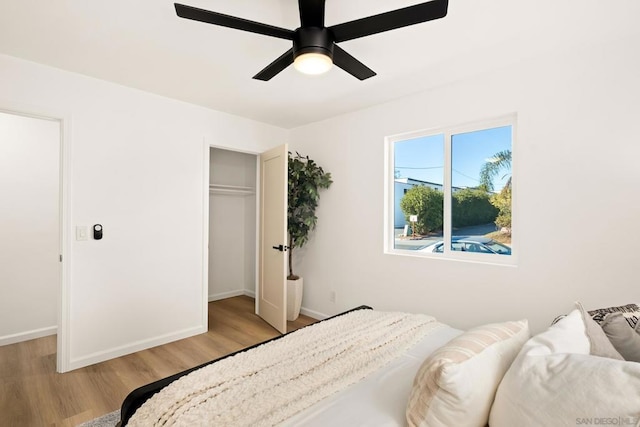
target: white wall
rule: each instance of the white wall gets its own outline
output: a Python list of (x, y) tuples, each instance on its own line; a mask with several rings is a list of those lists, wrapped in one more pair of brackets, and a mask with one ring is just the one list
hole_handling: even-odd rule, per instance
[(71, 162), (68, 166), (70, 186), (70, 217), (73, 225), (103, 224), (104, 240), (71, 241), (69, 279), (69, 368), (75, 368), (204, 331), (203, 311), (206, 307), (206, 296), (203, 290), (203, 242), (205, 193), (205, 141), (213, 145), (259, 152), (285, 141), (287, 133), (281, 129), (94, 79), (6, 56), (0, 55), (0, 107), (20, 105), (27, 109), (60, 111), (71, 116)]
[[(639, 87), (640, 59), (636, 36), (605, 44), (541, 56), (397, 101), (289, 131), (6, 56), (0, 54), (0, 107), (56, 111), (70, 118), (70, 216), (72, 225), (104, 224), (104, 240), (71, 241), (69, 254), (69, 367), (74, 368), (204, 331), (202, 312), (207, 298), (203, 290), (203, 222), (206, 190), (204, 143), (258, 153), (288, 140), (292, 149), (311, 156), (333, 175), (334, 185), (321, 196), (318, 228), (309, 245), (298, 252), (296, 267), (305, 278), (305, 308), (327, 315), (365, 302), (379, 309), (422, 310), (460, 328), (494, 320), (527, 317), (538, 330), (580, 298), (588, 308), (637, 301), (635, 232), (640, 206), (635, 197), (640, 176), (636, 162), (640, 154)], [(512, 112), (519, 113), (516, 163), (519, 259), (517, 268), (383, 255), (383, 140), (386, 135), (496, 116)], [(330, 291), (336, 291), (337, 303), (329, 303)]]
[[(311, 157), (333, 175), (334, 185), (320, 197), (318, 230), (296, 263), (305, 279), (304, 308), (330, 314), (361, 304), (369, 304), (379, 309), (405, 310), (429, 313), (456, 327), (467, 328), (479, 323), (528, 317), (535, 331), (545, 327), (557, 315), (568, 311), (576, 299), (590, 308), (640, 301), (638, 286), (637, 235), (640, 207), (638, 199), (640, 136), (640, 52), (638, 34), (599, 45), (577, 47), (571, 51), (550, 53), (407, 98), (292, 130), (289, 147)], [(518, 114), (517, 142), (514, 148), (515, 161), (517, 233), (519, 258), (517, 268), (383, 254), (384, 137), (408, 131), (459, 124), (514, 112)], [(329, 303), (330, 290), (336, 290), (336, 304)]]
[(0, 318), (0, 346), (57, 333), (57, 312), (59, 288), (59, 194), (60, 122), (0, 113)]
[(256, 178), (256, 155), (212, 148), (210, 159), (210, 183), (215, 184), (252, 188), (255, 193), (246, 195), (229, 192), (212, 193), (209, 198), (210, 207), (209, 226), (209, 301), (245, 294), (255, 295), (256, 231), (256, 198), (255, 194)]

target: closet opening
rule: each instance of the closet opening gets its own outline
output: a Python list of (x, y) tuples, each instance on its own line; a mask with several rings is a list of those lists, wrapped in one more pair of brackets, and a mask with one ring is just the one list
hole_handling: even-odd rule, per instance
[(257, 257), (257, 197), (256, 192), (258, 155), (219, 148), (209, 147), (209, 191), (208, 302), (220, 300), (244, 295), (256, 299)]

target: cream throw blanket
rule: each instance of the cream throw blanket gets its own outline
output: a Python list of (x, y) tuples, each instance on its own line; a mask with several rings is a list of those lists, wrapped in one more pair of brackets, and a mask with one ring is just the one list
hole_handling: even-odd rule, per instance
[(311, 325), (279, 339), (204, 367), (173, 382), (143, 404), (128, 422), (127, 426), (271, 426), (283, 421), (328, 396), (362, 379), (400, 355), (430, 332), (441, 326), (432, 316), (423, 315), (357, 310), (327, 321)]

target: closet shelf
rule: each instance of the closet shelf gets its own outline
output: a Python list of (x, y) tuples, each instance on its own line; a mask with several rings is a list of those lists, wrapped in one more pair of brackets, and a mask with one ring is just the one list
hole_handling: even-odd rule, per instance
[(255, 190), (253, 187), (239, 186), (228, 185), (214, 184), (210, 184), (209, 189), (209, 194), (233, 195), (242, 196), (246, 196), (255, 194)]

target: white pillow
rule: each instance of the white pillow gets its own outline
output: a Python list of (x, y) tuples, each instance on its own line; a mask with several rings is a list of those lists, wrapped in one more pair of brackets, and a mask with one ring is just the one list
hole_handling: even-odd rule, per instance
[(544, 332), (530, 339), (523, 347), (520, 353), (505, 375), (498, 389), (491, 411), (489, 423), (492, 427), (508, 427), (573, 426), (581, 424), (611, 424), (611, 419), (619, 423), (622, 419), (628, 425), (640, 424), (640, 364), (589, 355), (590, 343), (585, 331), (585, 324), (579, 311), (575, 310)]
[(449, 427), (454, 426), (473, 426), (484, 427), (487, 423), (490, 409), (497, 387), (506, 371), (522, 346), (530, 336), (527, 320), (487, 325), (470, 330), (455, 338), (432, 354), (424, 361), (415, 378), (407, 408), (407, 419), (409, 426)]

